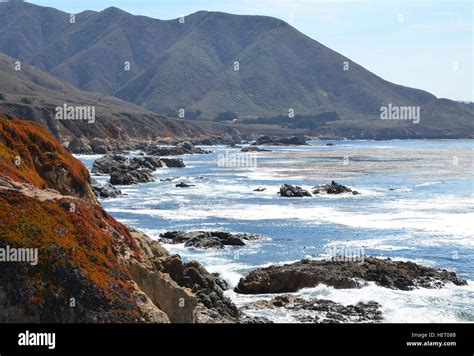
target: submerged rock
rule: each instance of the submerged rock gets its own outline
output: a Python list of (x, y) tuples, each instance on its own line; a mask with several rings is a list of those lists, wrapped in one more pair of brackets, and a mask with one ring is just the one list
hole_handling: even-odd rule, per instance
[(285, 184), (280, 187), (280, 189), (279, 194), (283, 197), (312, 197), (311, 193), (304, 189), (298, 186), (294, 186), (286, 184)]
[(270, 300), (261, 300), (246, 305), (240, 309), (244, 313), (251, 310), (278, 309), (284, 309), (293, 312), (295, 320), (304, 323), (336, 323), (359, 322), (379, 322), (383, 320), (381, 309), (381, 305), (373, 301), (365, 303), (360, 302), (355, 305), (343, 305), (330, 300), (318, 299), (308, 299), (298, 298), (291, 295), (278, 296)]
[(426, 267), (410, 262), (393, 261), (389, 259), (380, 259), (366, 256), (363, 261), (355, 262), (320, 260), (305, 260), (281, 266), (272, 266), (252, 271), (246, 277), (241, 278), (234, 290), (239, 293), (247, 294), (282, 293), (295, 292), (303, 288), (314, 287), (319, 284), (323, 284), (337, 288), (357, 288), (365, 285), (367, 281), (372, 281), (381, 286), (393, 289), (410, 290), (417, 287), (432, 288), (439, 288), (449, 282), (459, 285), (467, 285), (466, 281), (459, 277), (453, 272)]
[(260, 236), (242, 233), (232, 234), (234, 233), (215, 231), (193, 231), (189, 232), (177, 231), (173, 231), (160, 234), (161, 241), (174, 244), (184, 243), (186, 247), (211, 248), (216, 248), (223, 249), (226, 245), (235, 246), (241, 246), (245, 245), (244, 241), (255, 240), (259, 239)]
[(195, 185), (188, 184), (183, 182), (177, 184), (174, 186), (181, 188), (183, 188), (194, 187)]
[(266, 188), (259, 187), (259, 188), (254, 189), (253, 191), (257, 192), (261, 192), (266, 191)]

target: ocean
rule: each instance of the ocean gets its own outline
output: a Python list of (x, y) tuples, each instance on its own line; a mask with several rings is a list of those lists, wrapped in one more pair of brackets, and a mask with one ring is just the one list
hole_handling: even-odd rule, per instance
[[(381, 304), (384, 322), (474, 322), (474, 146), (472, 140), (330, 141), (311, 140), (309, 146), (267, 147), (272, 152), (241, 153), (240, 149), (221, 146), (203, 147), (213, 152), (207, 155), (183, 155), (186, 168), (163, 168), (155, 172), (156, 182), (131, 186), (120, 186), (124, 196), (102, 200), (103, 207), (119, 221), (142, 230), (156, 240), (161, 232), (177, 230), (221, 230), (262, 235), (265, 239), (247, 242), (244, 247), (227, 247), (223, 250), (204, 250), (169, 244), (164, 245), (170, 252), (180, 254), (184, 260), (198, 259), (210, 272), (219, 272), (231, 287), (226, 293), (239, 307), (255, 300), (273, 297), (269, 295), (252, 296), (235, 294), (232, 290), (242, 276), (259, 267), (292, 262), (305, 258), (326, 259), (334, 249), (363, 252), (365, 256), (386, 257), (454, 271), (469, 281), (467, 286), (448, 285), (441, 289), (392, 290), (371, 284), (359, 289), (336, 289), (323, 285), (302, 290), (295, 294), (304, 298), (317, 297), (347, 304), (373, 300)], [(285, 183), (300, 186), (307, 189), (333, 180), (358, 191), (360, 195), (345, 194), (335, 195), (321, 194), (303, 198), (285, 198), (278, 195), (279, 187)], [(254, 310), (252, 315), (263, 316), (277, 322), (296, 322), (290, 311)], [(79, 155), (79, 159), (89, 168), (100, 155), (89, 156)], [(192, 184), (191, 188), (178, 188), (174, 185), (180, 182)], [(107, 176), (92, 176), (100, 181), (106, 182)], [(176, 178), (170, 182), (159, 181), (166, 178)], [(261, 192), (253, 191), (259, 187), (267, 189)]]

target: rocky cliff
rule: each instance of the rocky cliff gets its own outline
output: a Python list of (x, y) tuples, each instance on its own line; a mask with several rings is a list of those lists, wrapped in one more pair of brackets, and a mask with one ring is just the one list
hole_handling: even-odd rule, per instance
[[(88, 170), (62, 146), (40, 125), (22, 120), (1, 111), (0, 116), (0, 253), (0, 322), (225, 322), (234, 322), (238, 320), (237, 308), (222, 294), (226, 284), (216, 276), (209, 273), (197, 262), (182, 263), (180, 256), (170, 256), (159, 244), (140, 232), (129, 229), (104, 211), (92, 193)], [(16, 261), (10, 254), (14, 251), (31, 251), (37, 250), (36, 264), (31, 260)]]

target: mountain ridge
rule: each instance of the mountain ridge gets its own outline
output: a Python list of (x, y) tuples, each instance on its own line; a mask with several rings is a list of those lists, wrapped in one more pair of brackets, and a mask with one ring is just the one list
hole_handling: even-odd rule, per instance
[[(284, 116), (293, 111), (295, 115), (314, 116), (326, 112), (336, 112), (339, 117), (339, 121), (323, 125), (325, 130), (339, 131), (341, 127), (365, 127), (370, 131), (375, 120), (380, 120), (380, 108), (385, 105), (421, 107), (423, 127), (408, 127), (413, 137), (423, 137), (423, 132), (451, 127), (458, 127), (452, 137), (472, 137), (474, 133), (474, 112), (469, 104), (459, 104), (454, 112), (452, 107), (441, 107), (442, 114), (424, 107), (431, 107), (439, 99), (428, 92), (391, 83), (302, 33), (282, 20), (266, 16), (236, 15), (220, 12), (199, 11), (184, 17), (184, 23), (175, 20), (161, 20), (143, 16), (137, 16), (113, 7), (97, 12), (81, 12), (74, 25), (64, 25), (69, 14), (53, 9), (45, 10), (35, 5), (27, 4), (25, 12), (17, 5), (14, 16), (6, 17), (0, 9), (0, 18), (11, 33), (0, 32), (0, 51), (10, 55), (14, 54), (38, 68), (66, 81), (82, 90), (99, 92), (128, 101), (161, 115), (177, 117), (180, 110), (198, 117), (210, 119), (224, 112), (235, 112), (239, 119)], [(19, 29), (12, 24), (19, 17), (33, 28), (42, 28), (48, 36), (31, 37), (29, 46), (9, 46)], [(378, 122), (375, 126), (398, 131), (407, 127), (408, 122)], [(37, 24), (37, 19), (30, 16), (35, 12), (54, 18), (50, 24)], [(337, 134), (345, 138), (351, 136), (341, 131)], [(237, 61), (240, 70), (234, 70)], [(377, 138), (387, 137), (374, 133)], [(130, 70), (124, 69), (128, 62)]]

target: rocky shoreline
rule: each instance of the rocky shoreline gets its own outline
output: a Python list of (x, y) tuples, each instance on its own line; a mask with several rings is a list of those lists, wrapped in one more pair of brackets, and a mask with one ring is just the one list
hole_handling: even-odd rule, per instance
[[(441, 288), (450, 283), (461, 286), (468, 283), (453, 272), (426, 267), (413, 263), (364, 256), (361, 261), (303, 260), (289, 264), (259, 268), (242, 277), (236, 286), (230, 286), (217, 273), (210, 273), (197, 261), (184, 262), (180, 256), (170, 254), (161, 244), (183, 244), (187, 248), (210, 249), (237, 249), (264, 237), (254, 234), (219, 231), (172, 231), (161, 234), (158, 242), (143, 233), (119, 223), (104, 211), (97, 198), (112, 198), (122, 194), (113, 184), (136, 184), (154, 180), (153, 171), (166, 167), (185, 167), (182, 159), (167, 154), (208, 154), (204, 150), (194, 147), (192, 143), (178, 143), (171, 147), (142, 147), (144, 153), (134, 157), (108, 153), (94, 162), (92, 172), (111, 176), (110, 182), (101, 184), (91, 179), (87, 169), (42, 128), (18, 119), (0, 118), (5, 131), (0, 133), (8, 139), (8, 146), (0, 141), (0, 147), (7, 156), (1, 158), (0, 190), (2, 219), (9, 222), (0, 231), (5, 238), (1, 243), (20, 247), (37, 245), (43, 255), (38, 269), (31, 265), (15, 266), (1, 263), (0, 322), (51, 322), (202, 323), (271, 323), (263, 314), (267, 311), (292, 313), (294, 321), (303, 323), (384, 322), (380, 304), (374, 301), (345, 305), (329, 300), (303, 297), (290, 294), (322, 284), (339, 289), (358, 289), (370, 283), (386, 288), (408, 291), (418, 288)], [(282, 197), (309, 197), (320, 194), (359, 194), (350, 188), (333, 181), (307, 190), (300, 187), (283, 184), (279, 192)], [(251, 302), (239, 308), (227, 295), (232, 292), (238, 295), (261, 295), (262, 299)], [(26, 140), (40, 140), (40, 146), (26, 143), (30, 149), (27, 153), (19, 150)], [(21, 171), (13, 159), (21, 153), (23, 165)], [(23, 226), (29, 238), (19, 237), (17, 226)], [(182, 182), (175, 185), (185, 188), (193, 185)], [(72, 297), (75, 307), (68, 306)], [(15, 215), (4, 215), (14, 209)], [(264, 186), (253, 191), (265, 191)]]
[(369, 282), (374, 282), (378, 285), (389, 289), (412, 290), (416, 288), (441, 288), (449, 282), (459, 286), (468, 284), (465, 280), (459, 277), (453, 272), (426, 267), (410, 262), (394, 261), (390, 259), (382, 259), (371, 257), (365, 257), (360, 262), (349, 261), (315, 260), (304, 259), (298, 262), (281, 266), (272, 266), (252, 271), (245, 277), (241, 278), (235, 289), (236, 293), (247, 294), (266, 294), (295, 292), (303, 288), (310, 288), (322, 284), (340, 289), (355, 289), (363, 287)]
[[(295, 297), (291, 295), (283, 295), (275, 297), (270, 300), (261, 300), (247, 304), (239, 310), (244, 314), (258, 312), (264, 310), (284, 311), (293, 313), (295, 320), (301, 323), (374, 323), (383, 321), (382, 311), (380, 311), (381, 305), (375, 302), (359, 303), (355, 305), (343, 305), (330, 300), (311, 298), (313, 299), (306, 299)], [(269, 322), (268, 320), (260, 319), (260, 323)]]

